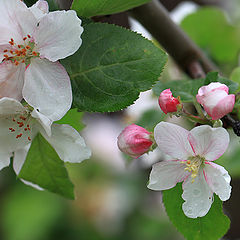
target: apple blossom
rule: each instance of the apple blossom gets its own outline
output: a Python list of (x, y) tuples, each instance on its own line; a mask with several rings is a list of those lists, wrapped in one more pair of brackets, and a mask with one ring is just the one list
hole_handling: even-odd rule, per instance
[(72, 95), (70, 79), (64, 67), (57, 61), (71, 55), (78, 50), (82, 41), (80, 37), (83, 30), (81, 26), (81, 21), (73, 10), (65, 11), (57, 11), (48, 13), (48, 6), (46, 1), (39, 0), (36, 4), (29, 8), (21, 0), (0, 0), (0, 9), (1, 13), (0, 20), (0, 58), (2, 62), (0, 65), (0, 97), (7, 97), (14, 98), (20, 101), (23, 97), (26, 102), (53, 121), (60, 119), (62, 115), (66, 113), (71, 106), (72, 100)]
[(164, 190), (172, 188), (179, 182), (183, 182), (183, 192), (182, 197), (185, 201), (182, 206), (183, 211), (185, 215), (191, 218), (195, 218), (205, 216), (209, 210), (213, 201), (213, 193), (216, 193), (222, 201), (228, 200), (231, 192), (230, 177), (227, 171), (222, 167), (212, 162), (221, 156), (227, 148), (229, 143), (229, 133), (223, 128), (213, 128), (207, 125), (198, 126), (189, 131), (177, 125), (165, 122), (161, 122), (154, 128), (154, 136), (159, 149), (173, 158), (173, 160), (164, 161), (154, 164), (150, 175), (150, 179), (148, 187), (153, 190)]
[(134, 158), (137, 158), (143, 154), (149, 151), (150, 148), (153, 143), (150, 136), (152, 134), (142, 127), (139, 126), (135, 124), (130, 124), (132, 125), (127, 126), (120, 134), (118, 137), (118, 141), (117, 143), (120, 150)]
[(213, 120), (216, 120), (221, 118), (225, 115), (230, 112), (232, 112), (235, 102), (235, 95), (233, 94), (228, 94), (229, 90), (227, 86), (218, 82), (213, 82), (206, 86), (199, 88), (198, 93), (196, 97), (198, 102), (202, 105), (204, 109)]
[(16, 165), (23, 164), (25, 159), (24, 155), (24, 151), (38, 132), (40, 132), (43, 136), (53, 147), (64, 162), (79, 162), (90, 157), (91, 153), (89, 149), (87, 148), (83, 139), (75, 129), (68, 125), (53, 124), (51, 127), (51, 122), (48, 118), (32, 108), (30, 105), (24, 106), (21, 103), (14, 99), (4, 97), (0, 99), (0, 152), (1, 154), (0, 169), (10, 164), (10, 158), (15, 151), (14, 158), (20, 159)]
[(177, 112), (177, 107), (180, 103), (178, 99), (174, 97), (173, 97), (172, 93), (170, 89), (165, 89), (167, 90), (162, 91), (159, 97), (159, 104), (162, 111), (166, 114), (170, 112)]

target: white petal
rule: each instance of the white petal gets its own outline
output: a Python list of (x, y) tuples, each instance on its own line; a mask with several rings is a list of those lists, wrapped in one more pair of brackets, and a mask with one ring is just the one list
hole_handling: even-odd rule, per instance
[(37, 45), (37, 51), (40, 52), (40, 56), (48, 59), (53, 62), (71, 55), (78, 50), (82, 42), (80, 37), (84, 29), (81, 26), (81, 20), (77, 16), (75, 11), (70, 10), (68, 11), (59, 11), (51, 12), (41, 19), (35, 33), (34, 34), (34, 38)]
[[(23, 128), (20, 128), (17, 123), (12, 119), (14, 118), (21, 115), (25, 110), (23, 106), (17, 101), (13, 99), (6, 98), (2, 98), (1, 100), (0, 98), (0, 152), (8, 152), (10, 153), (25, 146), (25, 145), (29, 143), (28, 137), (32, 137), (32, 133), (28, 131), (24, 131)], [(23, 137), (17, 138), (16, 137), (16, 136), (21, 133)], [(15, 130), (14, 132), (10, 131), (11, 127)]]
[[(23, 147), (29, 143), (28, 137), (30, 136), (31, 138), (31, 133), (30, 133), (27, 131), (21, 131), (24, 129), (16, 128), (17, 124), (13, 122), (11, 117), (7, 118), (0, 118), (0, 152), (12, 152)], [(16, 138), (18, 134), (22, 133), (22, 137), (18, 138)], [(8, 129), (10, 128), (14, 128), (15, 130), (16, 131), (12, 132)]]
[(193, 153), (190, 145), (187, 139), (188, 133), (190, 132), (185, 129), (177, 125), (170, 123), (165, 122), (161, 122), (155, 127), (154, 132), (154, 137), (157, 144), (160, 149), (160, 150), (174, 158), (179, 159), (186, 160), (189, 156), (193, 155)]
[[(1, 31), (0, 38), (0, 44), (8, 43), (8, 42), (12, 37), (16, 42), (22, 41), (22, 29), (21, 24), (19, 21), (18, 14), (27, 11), (27, 7), (23, 2), (14, 0), (1, 0), (0, 3), (0, 13), (1, 11), (0, 18), (0, 27)], [(25, 18), (24, 19), (28, 18), (28, 16), (24, 16), (27, 17)], [(22, 21), (25, 22), (25, 20)]]
[(206, 160), (211, 161), (218, 159), (226, 150), (228, 146), (229, 142), (229, 135), (227, 131), (223, 128), (219, 127), (220, 128), (213, 128), (207, 125), (201, 125), (203, 126), (196, 127), (191, 130), (188, 138), (195, 151), (195, 154), (198, 155), (202, 156), (206, 158)]
[(0, 64), (0, 97), (7, 97), (14, 98), (18, 100), (22, 100), (22, 90), (24, 82), (24, 76), (25, 66), (24, 64), (20, 64), (17, 66), (9, 62), (4, 62)]
[(150, 189), (155, 190), (164, 190), (169, 189), (173, 187), (179, 182), (183, 181), (190, 173), (183, 169), (187, 166), (184, 164), (180, 162), (182, 161), (163, 161), (153, 165), (150, 175), (149, 183), (147, 187)]
[[(16, 151), (15, 151), (14, 155), (13, 164), (13, 168), (16, 174), (17, 175), (18, 175), (25, 161), (28, 151), (30, 147), (30, 144), (27, 145), (27, 146), (23, 148)], [(21, 181), (25, 184), (35, 188), (39, 190), (44, 190), (41, 187), (36, 184), (34, 184), (28, 181), (21, 179)]]
[(18, 175), (24, 163), (29, 149), (31, 145), (32, 144), (29, 144), (25, 146), (25, 147), (18, 150), (14, 152), (13, 167), (14, 170), (17, 175)]
[(38, 111), (34, 109), (31, 113), (31, 115), (32, 117), (37, 119), (37, 120), (44, 129), (49, 137), (50, 135), (51, 137), (51, 129), (52, 121), (44, 115), (39, 112)]
[(43, 0), (38, 0), (35, 4), (30, 7), (29, 9), (37, 19), (38, 21), (43, 17), (49, 12), (48, 2)]
[(27, 103), (36, 109), (51, 120), (54, 121), (61, 119), (70, 108), (72, 103), (72, 93), (70, 80), (68, 75), (66, 71), (62, 65), (57, 62), (53, 63), (45, 59), (33, 59), (30, 65), (27, 69), (25, 75), (25, 81), (23, 89), (23, 96)]
[(184, 181), (183, 186), (183, 192), (182, 197), (185, 201), (182, 206), (185, 215), (190, 218), (194, 218), (201, 217), (205, 216), (208, 212), (210, 208), (213, 201), (213, 193), (211, 189), (209, 187), (204, 177), (202, 169), (200, 169), (200, 170), (197, 177), (196, 177), (194, 182), (192, 182), (192, 177), (189, 177)]
[(18, 114), (25, 111), (25, 109), (20, 102), (14, 99), (5, 97), (4, 98), (0, 98), (0, 118), (2, 118), (6, 117), (10, 115), (11, 116), (15, 114)]
[(68, 125), (62, 124), (64, 125), (54, 124), (52, 126), (52, 133), (51, 137), (49, 137), (44, 133), (46, 132), (41, 132), (46, 139), (54, 148), (58, 154), (61, 159), (65, 162), (66, 162), (78, 163), (86, 159), (90, 158), (91, 154), (90, 150), (86, 145), (83, 138), (80, 135), (75, 129)]
[(12, 155), (12, 153), (5, 152), (1, 152), (0, 155), (0, 170), (4, 168), (5, 167), (9, 166), (10, 163), (10, 159)]
[(210, 162), (209, 164), (205, 164), (204, 171), (205, 171), (206, 179), (206, 180), (212, 191), (216, 193), (222, 201), (225, 201), (229, 199), (230, 198), (231, 190), (230, 181), (231, 179), (227, 171), (221, 166)]

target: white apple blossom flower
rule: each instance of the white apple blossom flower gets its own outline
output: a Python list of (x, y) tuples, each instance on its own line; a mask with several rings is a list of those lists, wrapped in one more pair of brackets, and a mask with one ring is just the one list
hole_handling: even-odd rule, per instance
[(70, 126), (65, 124), (57, 124), (49, 125), (49, 119), (38, 112), (28, 105), (24, 107), (21, 103), (14, 99), (4, 97), (0, 99), (0, 157), (1, 155), (0, 164), (0, 169), (9, 165), (12, 154), (14, 151), (14, 170), (18, 173), (24, 162), (30, 143), (37, 133), (40, 132), (45, 139), (51, 144), (61, 159), (65, 162), (71, 162), (73, 163), (80, 162), (90, 157), (91, 152), (85, 144), (84, 140), (76, 130)]
[(57, 11), (48, 13), (48, 6), (46, 1), (39, 0), (36, 4), (29, 8), (21, 0), (0, 0), (0, 33), (0, 70), (0, 97), (7, 97), (14, 98), (20, 101), (23, 97), (26, 102), (53, 121), (60, 119), (67, 111), (71, 107), (72, 99), (71, 83), (68, 74), (62, 65), (57, 60), (65, 58), (71, 55), (78, 50), (82, 41), (80, 37), (83, 30), (81, 26), (81, 21), (77, 16), (75, 11)]
[(213, 193), (216, 193), (222, 201), (228, 200), (231, 192), (230, 177), (227, 171), (222, 167), (212, 162), (220, 157), (224, 153), (228, 146), (229, 142), (229, 133), (223, 128), (213, 128), (207, 125), (200, 126), (196, 127), (189, 131), (177, 125), (165, 122), (160, 122), (155, 128), (154, 133), (155, 139), (158, 146), (165, 154), (167, 154), (173, 158), (173, 160), (164, 161), (154, 164), (150, 175), (150, 179), (148, 187), (153, 190), (164, 190), (172, 188), (179, 182), (183, 182), (183, 192), (182, 197), (185, 201), (182, 206), (183, 211), (185, 215), (191, 218), (195, 218), (205, 216), (209, 210), (213, 201)]

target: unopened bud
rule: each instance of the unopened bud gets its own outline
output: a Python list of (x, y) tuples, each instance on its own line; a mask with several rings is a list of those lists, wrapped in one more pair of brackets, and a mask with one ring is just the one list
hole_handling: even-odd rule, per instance
[(121, 132), (121, 133), (118, 137), (118, 141), (117, 143), (120, 150), (134, 158), (137, 158), (143, 154), (149, 151), (151, 146), (153, 143), (150, 136), (152, 134), (145, 129), (137, 125), (133, 124), (128, 126)]
[(213, 120), (216, 120), (221, 118), (232, 111), (235, 103), (235, 95), (233, 94), (228, 95), (229, 88), (224, 84), (222, 84), (218, 82), (213, 82), (206, 86), (199, 88), (198, 93), (196, 97), (198, 102), (202, 105), (204, 109)]
[(162, 91), (159, 97), (159, 104), (161, 109), (165, 114), (169, 113), (176, 112), (179, 110), (179, 106), (181, 105), (179, 99), (172, 96), (172, 93), (170, 89), (165, 89), (167, 90)]

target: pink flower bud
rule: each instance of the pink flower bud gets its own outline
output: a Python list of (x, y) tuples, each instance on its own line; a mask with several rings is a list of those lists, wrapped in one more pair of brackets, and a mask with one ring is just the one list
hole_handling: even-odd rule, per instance
[(159, 97), (159, 104), (162, 111), (166, 114), (170, 112), (177, 112), (177, 105), (180, 104), (179, 100), (171, 95), (173, 94), (172, 93), (170, 89), (165, 89), (167, 90), (162, 91)]
[(230, 112), (232, 112), (235, 102), (235, 95), (233, 94), (228, 94), (229, 89), (228, 88), (225, 84), (222, 84), (218, 82), (213, 82), (206, 86), (201, 87), (198, 91), (198, 93), (196, 97), (198, 102), (202, 105), (204, 109), (213, 120), (216, 120), (221, 118), (225, 115)]
[(150, 137), (151, 132), (149, 132), (145, 129), (137, 125), (133, 124), (131, 124), (124, 129), (118, 137), (118, 141), (117, 143), (120, 150), (134, 158), (137, 158), (143, 154), (149, 151), (149, 149), (153, 143)]

